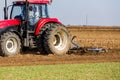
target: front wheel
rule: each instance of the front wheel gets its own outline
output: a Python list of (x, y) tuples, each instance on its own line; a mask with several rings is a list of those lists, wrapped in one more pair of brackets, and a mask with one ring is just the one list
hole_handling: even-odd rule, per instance
[(60, 25), (54, 25), (56, 24), (53, 25), (45, 31), (44, 40), (44, 46), (45, 50), (49, 53), (52, 53), (58, 55), (62, 55), (67, 53), (70, 47), (70, 37), (69, 33), (65, 27)]
[(5, 34), (1, 35), (0, 50), (0, 55), (5, 56), (9, 56), (14, 55), (20, 52), (21, 46), (21, 42), (19, 38), (15, 33), (11, 32), (6, 32), (8, 33), (3, 33)]

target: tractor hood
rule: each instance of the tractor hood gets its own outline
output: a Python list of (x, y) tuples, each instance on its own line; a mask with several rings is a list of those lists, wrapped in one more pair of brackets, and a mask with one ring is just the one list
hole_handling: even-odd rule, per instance
[(12, 19), (10, 20), (4, 20), (0, 21), (0, 29), (3, 28), (9, 27), (12, 26), (16, 26), (21, 24), (21, 21), (17, 19)]

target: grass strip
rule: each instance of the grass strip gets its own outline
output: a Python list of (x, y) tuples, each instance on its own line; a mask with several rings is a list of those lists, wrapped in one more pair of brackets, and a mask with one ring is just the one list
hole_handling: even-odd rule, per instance
[(120, 78), (120, 62), (114, 62), (110, 63), (103, 63), (87, 64), (74, 64), (58, 65), (47, 65), (31, 66), (22, 66), (4, 67), (0, 67), (0, 80), (119, 80)]

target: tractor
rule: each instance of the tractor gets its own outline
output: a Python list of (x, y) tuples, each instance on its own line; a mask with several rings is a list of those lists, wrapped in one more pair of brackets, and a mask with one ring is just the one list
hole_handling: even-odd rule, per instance
[(24, 49), (32, 49), (36, 48), (41, 54), (47, 54), (51, 53), (57, 55), (63, 55), (67, 53), (70, 47), (70, 35), (68, 31), (64, 25), (56, 18), (50, 18), (48, 12), (48, 5), (52, 3), (51, 0), (24, 0), (14, 1), (12, 5), (11, 11), (8, 19), (8, 12), (9, 6), (7, 6), (7, 1), (5, 0), (4, 15), (4, 19), (6, 20), (1, 20), (0, 23), (0, 55), (3, 56), (10, 56), (15, 55), (19, 53)]

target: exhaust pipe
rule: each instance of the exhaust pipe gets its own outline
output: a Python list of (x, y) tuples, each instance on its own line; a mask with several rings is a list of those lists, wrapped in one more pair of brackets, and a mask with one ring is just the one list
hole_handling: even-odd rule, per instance
[(8, 19), (8, 9), (7, 4), (7, 0), (5, 0), (5, 4), (4, 11), (4, 19)]

